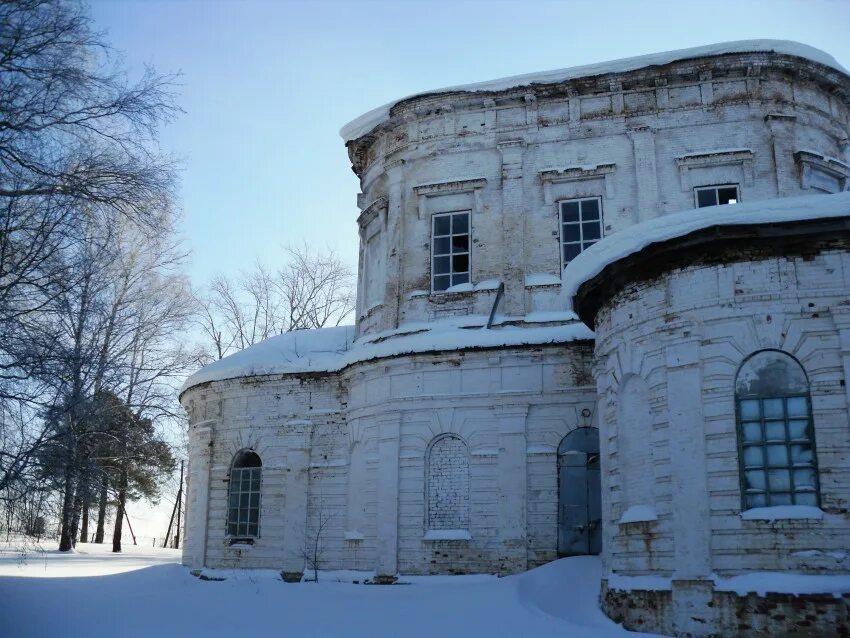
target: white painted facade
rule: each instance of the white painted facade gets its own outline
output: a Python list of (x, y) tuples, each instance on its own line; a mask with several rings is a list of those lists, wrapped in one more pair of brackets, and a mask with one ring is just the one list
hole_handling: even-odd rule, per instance
[[(827, 398), (814, 406), (826, 440), (820, 467), (836, 467), (822, 483), (824, 521), (782, 523), (810, 547), (836, 552), (847, 537), (847, 407), (840, 381), (843, 337), (820, 318), (795, 319), (796, 305), (828, 275), (831, 296), (848, 291), (841, 254), (795, 269), (794, 291), (787, 290), (786, 262), (704, 266), (620, 295), (600, 314), (594, 367), (594, 342), (562, 297), (560, 203), (589, 198), (600, 202), (604, 236), (672, 212), (696, 207), (696, 187), (735, 184), (742, 203), (848, 189), (850, 174), (850, 77), (824, 55), (798, 54), (793, 47), (761, 44), (678, 53), (662, 63), (612, 66), (601, 74), (540, 78), (489, 88), (422, 94), (394, 104), (346, 143), (360, 181), (360, 257), (355, 333), (336, 349), (309, 349), (278, 364), (265, 352), (262, 365), (232, 366), (225, 359), (189, 379), (180, 398), (190, 415), (190, 460), (185, 564), (195, 567), (271, 567), (295, 575), (306, 569), (300, 548), (326, 517), (324, 568), (366, 569), (386, 578), (398, 573), (517, 572), (558, 556), (558, 447), (567, 434), (579, 427), (601, 427), (603, 552), (607, 576), (701, 579), (745, 570), (829, 568), (829, 558), (788, 557), (764, 523), (741, 520), (736, 451), (728, 434), (735, 421), (722, 394), (743, 354), (765, 346), (790, 349), (819, 380)], [(263, 459), (260, 534), (248, 542), (226, 536), (229, 464), (242, 449), (252, 449)], [(436, 214), (469, 213), (469, 280), (446, 291), (433, 290), (432, 241)], [(653, 526), (652, 549), (622, 526)], [(691, 330), (687, 314), (699, 310), (712, 317)], [(706, 437), (684, 436), (690, 422), (705, 423)], [(623, 423), (635, 435), (617, 438)], [(498, 298), (493, 326), (484, 327)]]

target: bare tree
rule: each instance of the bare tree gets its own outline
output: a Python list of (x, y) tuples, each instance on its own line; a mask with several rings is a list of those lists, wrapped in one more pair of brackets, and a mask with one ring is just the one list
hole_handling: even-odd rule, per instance
[(313, 572), (313, 581), (319, 583), (319, 571), (325, 563), (327, 533), (333, 519), (333, 514), (324, 509), (323, 499), (320, 497), (314, 521), (306, 529), (304, 542), (300, 549), (299, 557), (305, 561), (305, 566)]
[(284, 267), (279, 271), (277, 285), (283, 297), (288, 315), (288, 330), (320, 328), (330, 325), (339, 325), (354, 310), (354, 278), (352, 273), (333, 252), (314, 253), (306, 244), (299, 248), (287, 248), (288, 261)]
[(221, 358), (274, 335), (289, 331), (338, 325), (349, 317), (354, 308), (354, 277), (352, 272), (333, 251), (317, 252), (305, 245), (285, 248), (286, 261), (283, 267), (274, 273), (259, 262), (251, 271), (234, 278), (220, 275), (213, 280), (207, 290), (198, 296), (200, 327), (206, 338), (208, 352), (204, 362)]
[[(164, 263), (122, 270), (113, 267), (114, 261), (125, 266), (132, 251), (120, 241), (136, 232), (147, 246), (169, 245), (173, 236), (175, 165), (157, 146), (157, 131), (179, 112), (173, 100), (174, 78), (147, 69), (136, 83), (130, 83), (115, 54), (93, 28), (84, 3), (72, 0), (18, 0), (0, 3), (0, 386), (0, 445), (0, 505), (7, 507), (44, 489), (62, 494), (62, 548), (70, 547), (91, 490), (77, 489), (93, 478), (85, 461), (92, 454), (94, 433), (86, 422), (85, 406), (89, 397), (100, 388), (140, 388), (147, 409), (165, 395), (160, 383), (175, 369), (175, 356), (162, 366), (166, 339), (140, 330), (140, 291), (157, 288), (147, 280), (166, 277)], [(147, 323), (158, 320), (148, 313)]]

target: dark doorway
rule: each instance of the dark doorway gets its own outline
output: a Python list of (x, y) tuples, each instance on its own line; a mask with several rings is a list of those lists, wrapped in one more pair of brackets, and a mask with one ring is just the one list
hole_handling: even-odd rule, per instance
[(599, 434), (597, 429), (592, 427), (583, 427), (575, 429), (562, 439), (558, 451), (559, 506), (558, 515), (558, 552), (560, 556), (599, 554), (601, 550), (601, 498), (599, 452)]

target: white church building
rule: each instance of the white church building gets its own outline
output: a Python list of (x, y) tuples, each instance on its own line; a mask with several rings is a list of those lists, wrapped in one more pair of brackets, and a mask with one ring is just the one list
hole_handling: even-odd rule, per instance
[(443, 89), (408, 97), (365, 114), (341, 130), (362, 191), (357, 195), (360, 254), (355, 326), (282, 334), (207, 366), (188, 378), (179, 397), (189, 416), (189, 479), (184, 564), (194, 567), (273, 568), (296, 580), (306, 571), (304, 546), (320, 540), (322, 568), (373, 571), (375, 582), (392, 582), (398, 574), (519, 572), (566, 555), (602, 554), (601, 608), (628, 628), (681, 635), (830, 635), (850, 623), (850, 172), (850, 75), (830, 55), (798, 43), (763, 40), (728, 43)]

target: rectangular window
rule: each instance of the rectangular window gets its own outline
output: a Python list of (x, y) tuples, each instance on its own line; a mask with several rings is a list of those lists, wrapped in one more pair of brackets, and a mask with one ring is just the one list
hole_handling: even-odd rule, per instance
[(738, 188), (737, 184), (730, 184), (726, 185), (721, 185), (705, 187), (700, 187), (695, 189), (696, 204), (698, 208), (712, 206), (738, 203), (740, 200)]
[(580, 253), (602, 238), (602, 211), (600, 198), (586, 198), (560, 202), (560, 214), (561, 248), (562, 269)]
[(470, 282), (470, 211), (455, 212), (436, 214), (432, 216), (432, 291), (444, 291), (452, 286)]

